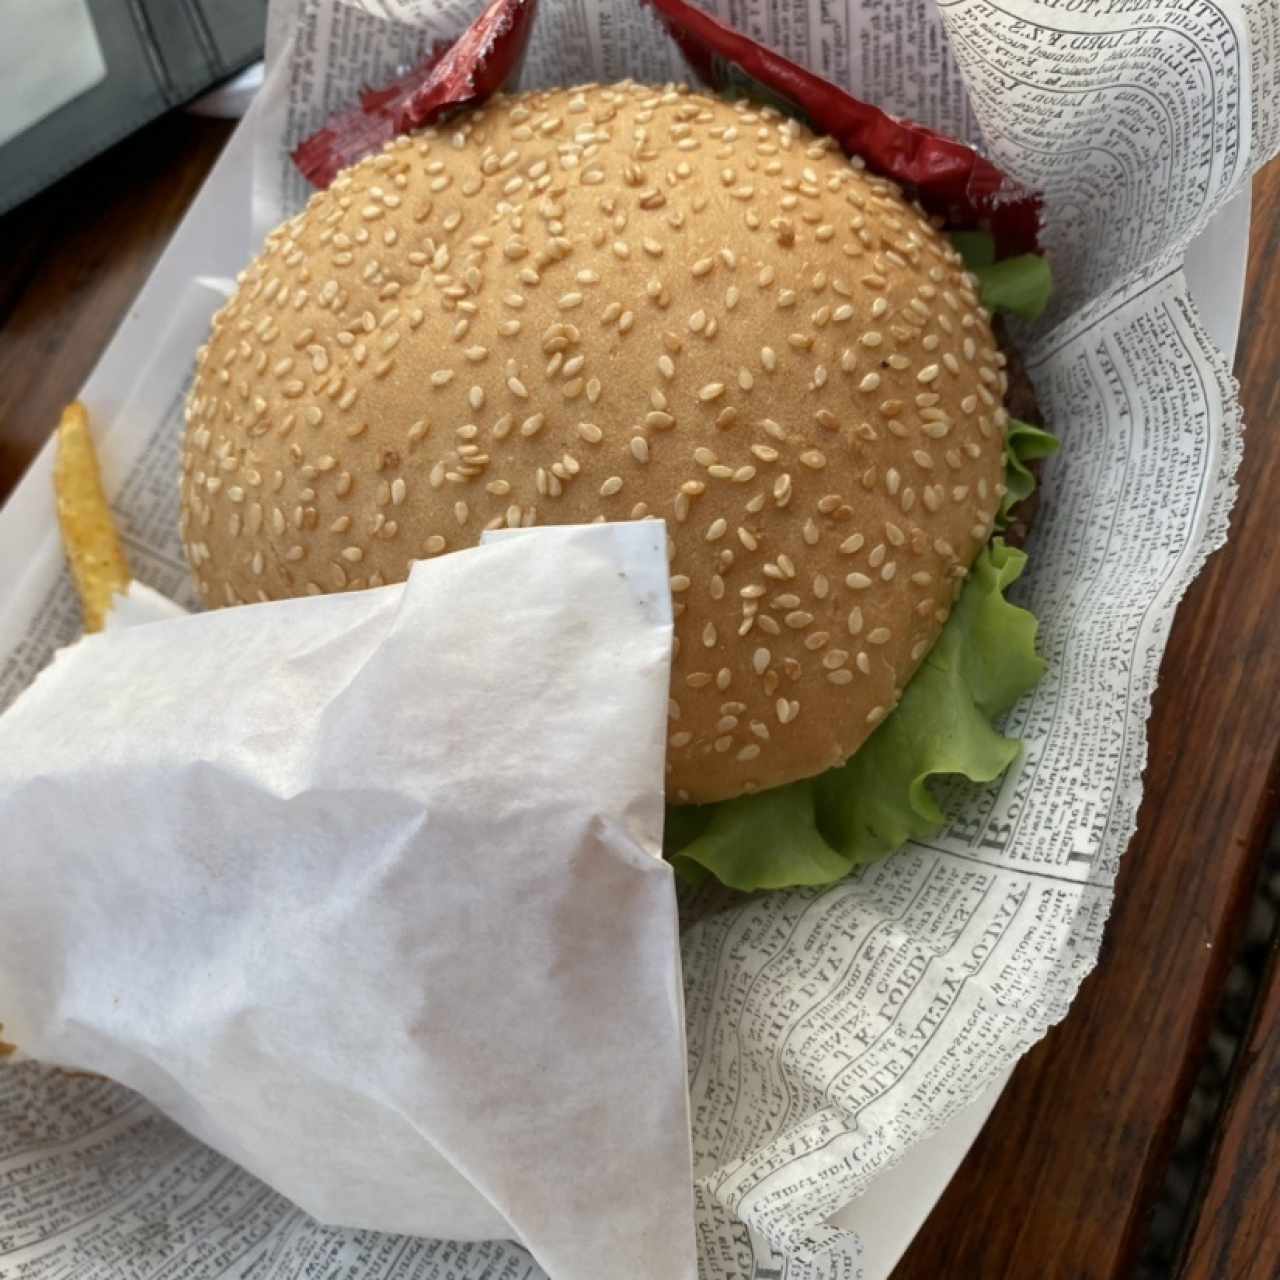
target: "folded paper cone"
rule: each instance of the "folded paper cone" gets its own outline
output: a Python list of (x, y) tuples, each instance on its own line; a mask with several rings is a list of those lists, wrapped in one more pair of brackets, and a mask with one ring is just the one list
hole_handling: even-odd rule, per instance
[(660, 859), (662, 758), (671, 627), (663, 525), (650, 523), (541, 530), (419, 566), (403, 587), (206, 614), (109, 631), (67, 649), (0, 721), (0, 822), (12, 834), (0, 935), (0, 1002), (7, 1034), (32, 1056), (120, 1079), (323, 1221), (377, 1230), (458, 1238), (519, 1237), (557, 1280), (658, 1274), (692, 1280), (695, 1270), (682, 997), (672, 872)]

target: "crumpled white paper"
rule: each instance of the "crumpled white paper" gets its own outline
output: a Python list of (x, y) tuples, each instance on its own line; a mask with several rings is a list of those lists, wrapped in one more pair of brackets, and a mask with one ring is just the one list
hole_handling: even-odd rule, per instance
[[(663, 524), (640, 523), (542, 529), (416, 566), (405, 586), (252, 606), (113, 629), (67, 648), (0, 720), (0, 830), (7, 832), (0, 993), (7, 1036), (32, 1056), (102, 1073), (134, 1087), (192, 1132), (327, 1222), (400, 1233), (468, 1238), (518, 1237), (556, 1280), (694, 1279), (694, 1249), (683, 1008), (673, 878), (661, 855), (663, 755), (671, 629)], [(134, 621), (157, 615), (131, 596)]]

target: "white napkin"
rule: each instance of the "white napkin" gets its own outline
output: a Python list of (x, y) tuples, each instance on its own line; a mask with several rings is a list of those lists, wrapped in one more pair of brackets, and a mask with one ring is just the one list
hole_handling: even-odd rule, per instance
[(323, 1221), (386, 1231), (458, 1238), (519, 1237), (556, 1280), (692, 1279), (696, 1276), (678, 931), (671, 871), (660, 859), (664, 738), (671, 625), (663, 524), (647, 522), (544, 529), (418, 565), (405, 586), (220, 611), (110, 630), (67, 648), (0, 720), (0, 829), (6, 850), (0, 921), (0, 1018), (27, 1054), (120, 1079)]

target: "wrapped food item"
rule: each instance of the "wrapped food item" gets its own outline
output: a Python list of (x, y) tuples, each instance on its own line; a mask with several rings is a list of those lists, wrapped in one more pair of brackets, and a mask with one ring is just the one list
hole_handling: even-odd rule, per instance
[[(936, 20), (914, 7), (899, 7), (887, 19), (896, 26), (886, 35), (874, 29), (863, 32), (872, 50), (878, 50), (890, 67), (895, 42), (921, 58), (931, 57), (930, 73), (963, 100), (963, 80), (973, 91), (973, 111), (987, 129), (987, 144), (1004, 157), (1004, 167), (1023, 176), (1028, 186), (1056, 192), (1056, 209), (1086, 193), (1084, 213), (1072, 203), (1070, 225), (1050, 221), (1045, 236), (1073, 267), (1056, 299), (1057, 317), (1071, 322), (1054, 333), (1041, 332), (1026, 350), (1044, 416), (1055, 427), (1070, 421), (1075, 438), (1065, 466), (1051, 473), (1047, 519), (1040, 521), (1033, 544), (1033, 571), (1022, 579), (1023, 600), (1034, 605), (1049, 627), (1047, 650), (1054, 664), (1031, 698), (1023, 699), (1010, 714), (1009, 731), (1030, 745), (1000, 788), (979, 795), (943, 795), (941, 807), (951, 821), (940, 833), (914, 841), (900, 856), (858, 870), (826, 888), (751, 895), (749, 898), (708, 892), (696, 896), (684, 939), (695, 1193), (703, 1275), (733, 1279), (757, 1273), (810, 1278), (855, 1274), (859, 1247), (840, 1232), (857, 1219), (832, 1216), (845, 1202), (866, 1189), (912, 1142), (935, 1130), (983, 1090), (1053, 1020), (1061, 1016), (1080, 978), (1090, 968), (1109, 901), (1110, 878), (1132, 821), (1141, 762), (1141, 722), (1174, 598), (1224, 527), (1239, 424), (1222, 363), (1199, 328), (1179, 278), (1164, 262), (1139, 279), (1148, 260), (1132, 245), (1156, 242), (1161, 252), (1177, 253), (1170, 227), (1192, 228), (1194, 219), (1176, 190), (1169, 197), (1171, 222), (1136, 218), (1143, 182), (1164, 197), (1169, 151), (1194, 168), (1187, 137), (1159, 137), (1163, 154), (1144, 168), (1139, 162), (1132, 172), (1141, 176), (1137, 193), (1126, 186), (1126, 175), (1111, 179), (1122, 187), (1112, 208), (1095, 194), (1109, 188), (1088, 172), (1088, 160), (1077, 148), (1047, 152), (1061, 164), (1038, 166), (1037, 153), (1019, 148), (1025, 137), (1067, 139), (1062, 126), (1035, 119), (1041, 100), (1051, 100), (1082, 128), (1123, 125), (1124, 114), (1105, 92), (1129, 74), (1128, 66), (1100, 42), (1077, 70), (1089, 77), (1088, 92), (1075, 97), (1054, 81), (1062, 73), (1057, 61), (1051, 69), (1035, 62), (1035, 49), (1019, 43), (1023, 26), (1008, 31), (1002, 15), (979, 6), (949, 6), (945, 21), (965, 37), (953, 63), (936, 29), (920, 33), (918, 24)], [(205, 494), (218, 499), (221, 486), (237, 486), (244, 500), (214, 514), (211, 502), (208, 527), (221, 540), (236, 522), (242, 537), (259, 516), (249, 514), (252, 501), (261, 504), (261, 520), (308, 534), (285, 546), (286, 565), (314, 566), (330, 583), (311, 576), (320, 591), (365, 584), (378, 554), (408, 531), (416, 518), (405, 510), (424, 488), (429, 502), (421, 511), (445, 517), (445, 528), (425, 531), (427, 537), (459, 538), (456, 530), (476, 531), (471, 493), (457, 487), (511, 481), (485, 472), (479, 454), (492, 469), (497, 446), (524, 448), (538, 502), (550, 502), (553, 476), (562, 499), (584, 475), (582, 461), (591, 443), (578, 431), (578, 423), (605, 430), (586, 399), (590, 377), (565, 367), (576, 357), (569, 329), (549, 335), (564, 348), (539, 351), (534, 374), (510, 374), (527, 390), (539, 378), (556, 390), (547, 401), (558, 409), (574, 409), (562, 453), (544, 458), (540, 453), (566, 420), (545, 410), (540, 424), (532, 405), (525, 414), (513, 414), (504, 435), (491, 432), (503, 415), (483, 416), (495, 397), (519, 396), (504, 379), (466, 376), (501, 348), (471, 331), (490, 321), (472, 318), (489, 305), (485, 287), (472, 294), (466, 274), (473, 268), (484, 275), (485, 261), (467, 261), (498, 248), (482, 242), (488, 232), (471, 226), (460, 236), (465, 214), (460, 209), (467, 198), (456, 179), (433, 192), (437, 242), (425, 262), (411, 261), (416, 273), (431, 272), (437, 250), (449, 250), (438, 274), (460, 276), (442, 284), (459, 304), (447, 334), (436, 331), (437, 358), (431, 370), (454, 367), (440, 388), (466, 392), (464, 413), (434, 416), (415, 436), (413, 447), (447, 438), (461, 465), (445, 469), (439, 489), (450, 497), (451, 507), (432, 497), (431, 468), (424, 477), (410, 474), (409, 433), (418, 417), (405, 421), (404, 449), (380, 439), (382, 467), (357, 472), (343, 464), (381, 429), (363, 412), (377, 398), (374, 382), (361, 385), (345, 411), (338, 406), (351, 387), (337, 384), (330, 351), (320, 355), (331, 362), (328, 370), (315, 370), (306, 341), (296, 347), (260, 315), (262, 343), (277, 342), (281, 394), (287, 402), (309, 391), (310, 381), (325, 379), (321, 403), (307, 403), (324, 414), (263, 413), (263, 435), (289, 432), (313, 474), (292, 479), (285, 466), (260, 468), (254, 453), (267, 442), (252, 434), (240, 454), (211, 442), (209, 455), (191, 438), (190, 479), (203, 470)], [(281, 96), (266, 104), (249, 126), (262, 152), (281, 158), (317, 124), (324, 101), (349, 87), (379, 82), (367, 69), (380, 52), (397, 69), (408, 60), (393, 54), (407, 25), (429, 46), (445, 25), (457, 31), (465, 21), (453, 8), (404, 2), (380, 7), (400, 24), (379, 44), (376, 20), (366, 10), (317, 0), (298, 6), (298, 38), (268, 72), (268, 88)], [(298, 1260), (321, 1256), (356, 1275), (390, 1275), (398, 1266), (419, 1268), (425, 1276), (538, 1275), (537, 1265), (519, 1245), (495, 1241), (459, 1247), (442, 1241), (398, 1240), (324, 1227), (280, 1202), (269, 1202), (256, 1218), (252, 1265), (286, 1276)], [(656, 82), (681, 72), (670, 41), (658, 33), (650, 11), (608, 0), (586, 6), (545, 6), (539, 27), (529, 36), (525, 84), (555, 87), (592, 79), (608, 84), (637, 66)], [(558, 324), (579, 330), (578, 345), (599, 344), (602, 325), (620, 350), (655, 320), (686, 345), (681, 355), (721, 341), (730, 333), (722, 314), (715, 313), (716, 327), (709, 336), (707, 313), (700, 331), (689, 327), (699, 309), (676, 310), (661, 287), (651, 296), (648, 281), (671, 272), (673, 252), (665, 245), (665, 263), (628, 243), (635, 269), (626, 296), (599, 303), (590, 277), (552, 293), (522, 279), (523, 311), (516, 305), (501, 323), (535, 327), (540, 335)], [(393, 241), (406, 234), (382, 212), (343, 232), (352, 243), (330, 243), (333, 270), (311, 280), (317, 292), (334, 283), (332, 302), (349, 324), (334, 332), (332, 341), (356, 362), (357, 343), (364, 364), (401, 358), (404, 335), (387, 350), (378, 346), (403, 321), (403, 313), (387, 319), (402, 303), (397, 295), (412, 288), (406, 272), (388, 269), (378, 286), (377, 304), (347, 315), (341, 295), (347, 265), (370, 271), (369, 256), (388, 244), (382, 233), (394, 230)], [(979, 279), (982, 298), (1003, 287), (1019, 307), (1034, 311), (1045, 281), (1001, 279), (1007, 249), (1023, 248), (1026, 242), (982, 243), (959, 241), (966, 264)], [(252, 1196), (256, 1183), (196, 1148), (185, 1148), (177, 1138), (156, 1158), (139, 1158), (139, 1168), (166, 1183), (187, 1176), (195, 1183), (211, 1168), (237, 1195)], [(788, 304), (797, 322), (791, 333), (830, 329), (837, 306), (833, 269), (815, 274)], [(1033, 92), (997, 90), (966, 51), (973, 49), (975, 33), (1008, 65), (1018, 64)], [(1078, 772), (1093, 743), (1116, 727), (1116, 708), (1122, 702), (1126, 744), (1095, 775)], [(870, 100), (895, 105), (915, 81), (881, 72), (870, 59), (861, 90)], [(165, 488), (176, 463), (178, 430), (169, 419), (147, 452), (147, 467), (160, 466)], [(1005, 509), (1027, 482), (1017, 469), (1035, 460), (1029, 454), (1005, 458), (1002, 482), (1008, 490), (992, 518), (992, 527), (1017, 513)], [(1230, 18), (1200, 13), (1186, 20), (1207, 28), (1196, 36), (1212, 52), (1229, 33), (1248, 43)], [(534, 188), (554, 167), (532, 172), (532, 158), (502, 177), (530, 188), (510, 201), (525, 205), (529, 223), (535, 222)], [(242, 599), (254, 599), (271, 560), (261, 545), (263, 574), (255, 574), (250, 551), (245, 591), (220, 560), (210, 585), (228, 582)], [(717, 457), (686, 478), (707, 488), (689, 493), (690, 509), (733, 480), (709, 468), (727, 466)], [(610, 121), (592, 116), (571, 122), (570, 150), (580, 153), (597, 143)], [(625, 467), (653, 467), (658, 455), (645, 431), (633, 431), (626, 437)], [(251, 636), (256, 612), (295, 608), (307, 601), (262, 604), (214, 614)], [(369, 506), (360, 508), (361, 522), (344, 509), (326, 510), (327, 525), (320, 527), (320, 505), (308, 496), (329, 500), (341, 485)], [(970, 564), (971, 577), (993, 582), (998, 593), (1011, 574), (1014, 557), (984, 568), (981, 550)], [(215, 254), (218, 272), (232, 276), (253, 255), (249, 244), (237, 245), (234, 254), (218, 239)], [(806, 50), (807, 37), (785, 30), (777, 41), (784, 53), (819, 64), (817, 35)], [(1185, 370), (1162, 353), (1174, 348), (1203, 375), (1179, 401), (1162, 396), (1171, 384), (1186, 384)], [(166, 543), (167, 557), (141, 561), (143, 574), (161, 582), (182, 553), (176, 541)], [(89, 1159), (71, 1169), (60, 1154), (48, 1157), (58, 1172), (82, 1188), (100, 1165)], [(612, 359), (599, 380), (598, 404), (633, 390), (629, 378), (614, 377)], [(322, 452), (314, 449), (307, 431), (333, 428), (333, 418), (350, 413), (340, 438)], [(971, 613), (972, 631), (995, 632), (986, 622), (1009, 617), (989, 593), (989, 606)], [(596, 514), (604, 514), (605, 484), (616, 475), (626, 495), (638, 472), (620, 467), (599, 478)], [(800, 593), (788, 587), (802, 580), (796, 557), (784, 549), (797, 578), (786, 578), (786, 565), (771, 561), (784, 577), (768, 582), (778, 597)], [(274, 190), (257, 202), (276, 221), (297, 213), (302, 201), (278, 203)], [(1230, 164), (1207, 187), (1205, 211), (1218, 204), (1231, 187)], [(94, 1240), (92, 1262), (106, 1270), (122, 1254), (111, 1241)], [(186, 542), (215, 544), (200, 535), (204, 510), (190, 501)], [(1083, 536), (1097, 573), (1085, 581), (1072, 576)], [(268, 293), (282, 313), (297, 295), (264, 278), (259, 297)], [(316, 481), (299, 487), (292, 505), (270, 501), (271, 485)], [(1248, 148), (1231, 149), (1231, 140), (1213, 133), (1214, 156), (1239, 156), (1244, 169)], [(137, 1220), (149, 1228), (157, 1217), (167, 1224), (178, 1217), (142, 1203)], [(762, 110), (753, 125), (765, 123), (779, 145), (785, 120)], [(1176, 97), (1180, 104), (1188, 96), (1184, 84), (1156, 84), (1154, 96)], [(966, 609), (957, 601), (932, 655), (947, 653), (947, 629)], [(508, 496), (484, 490), (486, 524), (499, 518), (489, 500)], [(859, 1223), (869, 1241), (885, 1231), (881, 1220)], [(265, 353), (251, 349), (237, 373), (254, 369)], [(229, 1229), (215, 1228), (212, 1238), (220, 1250), (232, 1244)], [(786, 617), (763, 604), (758, 611), (784, 630)], [(716, 397), (681, 405), (683, 414), (716, 405)], [(631, 438), (648, 443), (648, 462), (631, 453)], [(706, 575), (704, 608), (715, 601), (714, 573)], [(626, 1129), (626, 1106), (601, 1117)], [(125, 507), (137, 511), (144, 505), (136, 487), (126, 495)], [(1160, 41), (1156, 29), (1142, 29), (1131, 43)], [(1118, 635), (1134, 649), (1118, 658), (1111, 651)], [(775, 210), (775, 216), (793, 215), (804, 196), (796, 185), (792, 210)], [(1230, 112), (1213, 114), (1213, 129), (1227, 130)], [(1090, 517), (1095, 499), (1106, 506), (1108, 521)], [(633, 1274), (644, 1272), (646, 1258), (626, 1257)], [(438, 391), (430, 382), (418, 389), (426, 405)], [(847, 88), (857, 71), (846, 64), (838, 73)], [(487, 347), (484, 358), (471, 363), (464, 350)], [(916, 114), (955, 120), (938, 106)], [(714, 275), (727, 305), (729, 283), (723, 274)], [(893, 544), (885, 529), (885, 555), (877, 572), (889, 562)], [(788, 346), (787, 359), (802, 360), (803, 345)], [(1094, 294), (1114, 287), (1114, 295), (1085, 306)], [(1154, 497), (1139, 519), (1129, 507)], [(1164, 554), (1174, 544), (1185, 550), (1174, 563)], [(146, 1230), (130, 1237), (130, 1248), (143, 1247)], [(1055, 19), (1041, 14), (1037, 31), (1048, 31)], [(591, 171), (590, 158), (577, 164), (575, 177)], [(712, 265), (713, 273), (733, 270), (722, 258)], [(697, 390), (725, 380), (714, 376), (697, 382)], [(1268, 146), (1265, 136), (1255, 147), (1253, 164)], [(509, 525), (513, 501), (501, 510), (502, 524)], [(155, 1121), (144, 1107), (138, 1131)], [(1023, 433), (1011, 425), (1005, 439), (1014, 443)], [(130, 542), (131, 552), (150, 545), (145, 537)], [(182, 365), (195, 339), (180, 343)], [(984, 215), (969, 224), (998, 229)], [(756, 476), (769, 464), (763, 459), (740, 465), (757, 467)], [(673, 175), (688, 157), (680, 154), (669, 167)], [(178, 578), (169, 578), (173, 591), (190, 589)], [(779, 600), (781, 610), (813, 611)], [(853, 757), (854, 764), (875, 742), (874, 736)], [(932, 212), (945, 220), (948, 206), (933, 205)], [(293, 544), (304, 547), (293, 561), (286, 554)], [(644, 412), (669, 412), (651, 400)], [(737, 539), (736, 526), (725, 528), (724, 540)], [(555, 1149), (555, 1133), (542, 1134), (549, 1149)], [(961, 659), (955, 670), (984, 665)], [(718, 436), (700, 448), (724, 448)], [(583, 780), (591, 776), (591, 765), (577, 767)], [(472, 388), (482, 393), (480, 406), (472, 405)], [(1184, 484), (1183, 468), (1200, 482)], [(705, 669), (715, 683), (720, 666)], [(302, 381), (303, 393), (293, 394), (293, 382)], [(785, 796), (788, 786), (763, 795)], [(542, 469), (546, 495), (537, 490)], [(439, 565), (471, 555), (447, 556)], [(522, 269), (542, 273), (528, 260)], [(21, 1079), (45, 1080), (28, 1071)], [(75, 1094), (75, 1107), (83, 1102), (83, 1092)]]

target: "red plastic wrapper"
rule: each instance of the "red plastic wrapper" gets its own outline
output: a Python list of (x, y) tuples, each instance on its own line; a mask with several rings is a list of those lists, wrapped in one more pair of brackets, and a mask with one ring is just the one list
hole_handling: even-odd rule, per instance
[(802, 117), (820, 134), (830, 134), (848, 154), (861, 157), (869, 170), (896, 181), (954, 228), (980, 228), (991, 231), (999, 258), (1038, 250), (1041, 198), (1014, 181), (969, 146), (911, 122), (894, 118), (681, 0), (649, 0), (696, 73), (715, 90), (735, 90), (748, 96), (774, 100), (781, 109)]
[[(697, 74), (711, 87), (773, 100), (782, 110), (804, 117), (817, 132), (832, 135), (848, 154), (858, 154), (872, 171), (895, 180), (954, 228), (985, 228), (992, 233), (999, 258), (1037, 250), (1041, 198), (1019, 185), (970, 147), (912, 122), (896, 119), (680, 0), (649, 0)], [(338, 116), (294, 149), (294, 163), (315, 186), (326, 187), (338, 172), (400, 134), (432, 122), (450, 110), (482, 101), (503, 86), (519, 64), (533, 21), (537, 0), (494, 0), (455, 43), (434, 51), (414, 68), (384, 88), (364, 92), (359, 107)]]
[(523, 54), (536, 10), (537, 0), (493, 0), (454, 43), (436, 48), (409, 71), (383, 88), (364, 91), (359, 106), (339, 115), (298, 145), (292, 153), (294, 164), (313, 185), (325, 189), (338, 173), (402, 133), (432, 123), (450, 111), (482, 101), (498, 91), (515, 72)]

